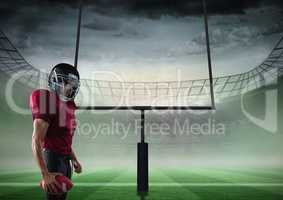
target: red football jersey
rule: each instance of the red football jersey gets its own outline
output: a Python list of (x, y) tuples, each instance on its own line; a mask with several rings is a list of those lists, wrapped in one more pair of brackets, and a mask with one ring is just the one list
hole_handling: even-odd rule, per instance
[(72, 101), (66, 101), (68, 102), (61, 101), (59, 97), (53, 92), (48, 90), (40, 89), (32, 92), (30, 99), (30, 107), (32, 114), (33, 120), (39, 118), (44, 120), (49, 123), (49, 125), (44, 142), (43, 147), (54, 151), (62, 155), (66, 155), (70, 154), (72, 150), (71, 145), (72, 147), (72, 140), (76, 126), (75, 112), (76, 108), (76, 104)]

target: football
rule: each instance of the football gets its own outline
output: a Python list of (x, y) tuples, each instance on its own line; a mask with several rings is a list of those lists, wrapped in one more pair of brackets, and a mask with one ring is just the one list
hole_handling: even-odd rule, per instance
[[(55, 184), (56, 189), (57, 187), (57, 192), (55, 193), (51, 193), (54, 194), (61, 194), (67, 192), (72, 189), (73, 185), (72, 181), (68, 178), (66, 176), (60, 175), (58, 175), (55, 177), (57, 181), (60, 185), (62, 187), (58, 188)], [(43, 189), (44, 180), (41, 180), (40, 183), (40, 187)]]

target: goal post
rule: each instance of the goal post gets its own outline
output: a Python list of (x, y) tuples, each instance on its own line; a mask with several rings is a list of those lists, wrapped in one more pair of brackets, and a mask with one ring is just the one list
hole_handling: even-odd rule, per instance
[[(209, 35), (208, 26), (208, 21), (206, 5), (206, 1), (204, 0), (202, 1), (203, 5), (204, 23), (205, 28), (206, 44), (208, 64), (209, 84), (210, 94), (210, 98), (211, 106), (77, 106), (77, 110), (139, 110), (141, 113), (141, 127), (140, 133), (141, 141), (137, 145), (137, 191), (140, 193), (145, 193), (149, 191), (148, 160), (148, 144), (145, 140), (145, 112), (149, 110), (214, 110), (215, 108), (214, 92), (213, 85), (213, 79), (211, 58), (210, 49)], [(76, 48), (74, 65), (77, 69), (78, 60), (78, 56), (80, 40), (80, 33), (82, 13), (82, 4), (80, 4), (79, 9), (77, 31)]]

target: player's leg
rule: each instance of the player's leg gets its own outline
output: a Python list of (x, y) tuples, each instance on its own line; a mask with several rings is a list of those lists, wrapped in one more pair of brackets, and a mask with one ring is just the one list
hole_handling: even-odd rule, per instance
[[(72, 173), (72, 168), (70, 162), (70, 160), (63, 159), (62, 161), (61, 159), (61, 163), (60, 167), (63, 168), (59, 170), (62, 171), (63, 174), (70, 179), (71, 179)], [(63, 193), (65, 194), (59, 195), (59, 199), (62, 200), (66, 200), (67, 198), (67, 193)], [(64, 174), (63, 172), (64, 170)]]
[[(47, 168), (49, 172), (54, 172), (61, 173), (66, 176), (66, 177), (71, 178), (71, 168), (70, 161), (66, 162), (65, 158), (49, 150), (44, 150), (43, 155)], [(61, 195), (54, 195), (46, 193), (46, 199), (49, 200), (65, 200), (67, 196), (67, 193), (65, 193)]]

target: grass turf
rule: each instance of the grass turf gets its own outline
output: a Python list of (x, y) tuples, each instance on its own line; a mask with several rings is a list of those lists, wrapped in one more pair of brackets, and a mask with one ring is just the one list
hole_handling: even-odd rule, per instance
[[(283, 199), (283, 170), (279, 169), (206, 169), (183, 169), (150, 169), (150, 191), (144, 199), (181, 199), (201, 199), (206, 200), (210, 199), (217, 200), (217, 199), (234, 200), (244, 199), (265, 200)], [(114, 199), (133, 200), (142, 198), (136, 194), (136, 174), (135, 170), (119, 169), (103, 169), (93, 172), (87, 172), (81, 175), (74, 175), (73, 179), (75, 186), (69, 194), (69, 200), (87, 200), (96, 199), (103, 200)], [(40, 179), (39, 173), (34, 172), (28, 172), (24, 173), (4, 173), (0, 174), (0, 200), (13, 199), (17, 200), (32, 199), (43, 199), (44, 195), (37, 185)]]

